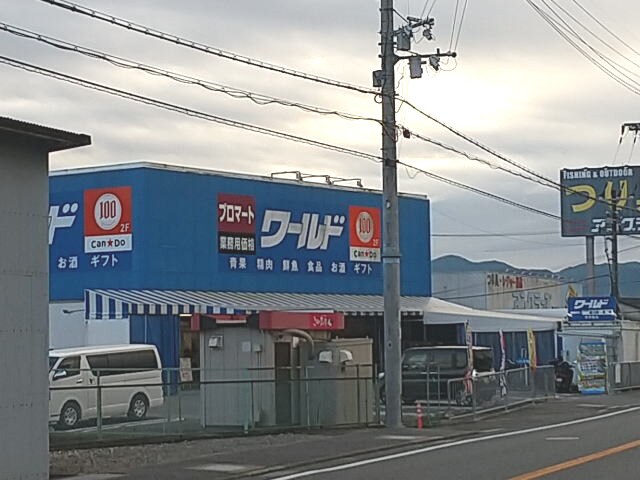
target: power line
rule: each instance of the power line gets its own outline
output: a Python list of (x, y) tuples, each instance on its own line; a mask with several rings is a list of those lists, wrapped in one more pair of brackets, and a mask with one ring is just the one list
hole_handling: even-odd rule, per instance
[(398, 161), (397, 163), (412, 169), (428, 177), (439, 181), (477, 194), (526, 211), (551, 218), (555, 220), (560, 220), (561, 217), (552, 213), (537, 209), (505, 198), (465, 184), (446, 178), (417, 167), (406, 163), (402, 161)]
[[(640, 95), (640, 86), (623, 73), (619, 71), (619, 68), (603, 55), (587, 43), (568, 27), (567, 30), (575, 36), (575, 41), (562, 27), (562, 25), (552, 18), (550, 14), (545, 11), (531, 0), (525, 0), (532, 8), (537, 13), (564, 39), (591, 63), (612, 79), (636, 95)], [(612, 70), (608, 68), (590, 54), (589, 50), (608, 65)], [(587, 49), (586, 51), (580, 44), (583, 44)]]
[[(418, 113), (441, 126), (460, 138), (503, 161), (521, 170), (530, 174), (532, 178), (527, 177), (511, 170), (505, 169), (490, 162), (429, 138), (421, 136), (407, 129), (407, 133), (409, 136), (413, 135), (423, 140), (445, 149), (456, 153), (466, 157), (471, 160), (478, 161), (492, 168), (502, 170), (511, 174), (544, 186), (552, 188), (562, 193), (569, 193), (577, 195), (585, 199), (600, 203), (610, 207), (610, 203), (608, 200), (593, 196), (583, 192), (574, 191), (571, 187), (566, 187), (561, 184), (498, 152), (431, 115), (418, 107), (408, 100), (398, 97), (399, 101), (404, 103)], [(625, 206), (620, 208), (621, 211), (628, 211), (636, 215), (636, 210), (630, 207)]]
[[(209, 46), (169, 34), (88, 8), (65, 0), (40, 0), (46, 3), (56, 6), (122, 27), (137, 32), (221, 57), (300, 78), (339, 87), (380, 96), (379, 91), (345, 83), (323, 77), (313, 75), (268, 63)], [(485, 146), (480, 146), (486, 151), (536, 177), (543, 181), (549, 183), (562, 190), (562, 186), (524, 166), (510, 160)], [(400, 100), (421, 113), (426, 114), (406, 100)], [(445, 125), (427, 114), (428, 117), (444, 126)], [(578, 194), (591, 198), (582, 192), (577, 192)], [(449, 127), (444, 127), (453, 132), (454, 130)], [(471, 142), (479, 146), (479, 142)], [(471, 141), (468, 137), (464, 136), (466, 140)], [(456, 134), (462, 135), (457, 131)], [(603, 201), (598, 199), (594, 200)]]
[(377, 119), (301, 103), (233, 87), (162, 69), (132, 60), (91, 49), (75, 44), (0, 22), (0, 30), (14, 35), (43, 43), (61, 50), (77, 53), (95, 59), (105, 61), (120, 68), (139, 70), (148, 74), (165, 77), (178, 82), (198, 86), (213, 92), (223, 93), (234, 98), (242, 98), (250, 100), (259, 105), (278, 104), (284, 106), (297, 108), (304, 111), (326, 115), (334, 115), (344, 119), (353, 120), (362, 120), (374, 122), (380, 124), (380, 120)]
[(484, 151), (527, 173), (545, 183), (547, 183), (556, 188), (559, 184), (553, 180), (538, 173), (528, 167), (505, 156), (458, 130), (424, 111), (411, 102), (403, 98), (399, 98), (400, 101), (408, 106), (418, 113), (439, 125), (460, 138), (470, 143)]
[(471, 154), (458, 149), (457, 148), (434, 139), (420, 135), (401, 126), (405, 137), (414, 137), (431, 144), (460, 155), (466, 157), (467, 159), (481, 163), (493, 169), (499, 170), (522, 179), (534, 182), (546, 187), (550, 187), (555, 188), (545, 183), (541, 182), (535, 178), (512, 170)]
[[(640, 65), (632, 59), (622, 53), (608, 42), (604, 40), (592, 30), (583, 23), (575, 16), (555, 0), (550, 0), (554, 5), (576, 24), (598, 41), (615, 53), (637, 67), (640, 67)], [(544, 5), (552, 12), (556, 15), (557, 18), (565, 25), (567, 30), (586, 45), (591, 46), (564, 20), (560, 16), (545, 0), (541, 0)], [(624, 70), (633, 75), (635, 74), (615, 61), (614, 63)], [(596, 53), (600, 53), (595, 48), (591, 48)]]
[(377, 90), (307, 73), (256, 59), (190, 40), (123, 19), (64, 0), (40, 0), (46, 3), (99, 20), (142, 34), (216, 56), (241, 63), (302, 79), (362, 93), (380, 95)]
[[(10, 66), (49, 77), (94, 90), (142, 103), (220, 124), (243, 129), (321, 148), (373, 161), (377, 163), (381, 162), (381, 157), (371, 154), (326, 143), (315, 140), (225, 118), (136, 94), (54, 71), (6, 57), (0, 55), (0, 62)], [(403, 162), (397, 161), (402, 165), (435, 180), (466, 190), (523, 210), (558, 220), (560, 217), (554, 214), (540, 210), (456, 181), (452, 180)]]
[(585, 13), (600, 26), (611, 35), (616, 39), (621, 42), (624, 46), (628, 48), (633, 52), (638, 55), (640, 55), (640, 51), (639, 51), (625, 41), (623, 39), (610, 29), (581, 4), (576, 0), (572, 0), (574, 4), (575, 4)]
[(99, 91), (156, 107), (232, 127), (246, 130), (313, 146), (320, 148), (367, 159), (379, 163), (382, 159), (375, 155), (306, 138), (271, 129), (229, 119), (140, 95), (129, 92), (54, 71), (6, 57), (0, 55), (0, 62), (16, 68), (50, 77), (87, 88)]

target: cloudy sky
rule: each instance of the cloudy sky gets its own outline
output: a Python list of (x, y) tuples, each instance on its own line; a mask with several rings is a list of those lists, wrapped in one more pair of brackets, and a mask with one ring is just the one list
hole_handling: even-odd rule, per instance
[[(405, 63), (397, 65), (398, 93), (431, 115), (507, 157), (547, 177), (558, 180), (560, 168), (640, 163), (631, 135), (626, 135), (619, 147), (620, 124), (640, 120), (640, 33), (640, 11), (633, 0), (545, 0), (581, 36), (577, 43), (602, 61), (621, 63), (620, 75), (638, 94), (620, 85), (581, 55), (536, 14), (526, 0), (469, 0), (461, 30), (459, 26), (464, 0), (396, 0), (396, 27), (403, 23), (401, 16), (420, 16), (425, 10), (435, 17), (435, 41), (414, 43), (414, 52), (446, 51), (457, 41), (457, 60), (444, 62), (439, 72), (426, 69), (422, 79), (410, 79)], [(291, 170), (343, 178), (360, 177), (366, 187), (381, 188), (380, 165), (367, 160), (213, 123), (119, 98), (0, 64), (0, 115), (92, 135), (93, 146), (52, 155), (51, 169), (110, 164), (142, 160), (262, 175)], [(194, 41), (289, 68), (371, 88), (371, 72), (378, 68), (379, 0), (135, 0), (77, 0), (81, 5)], [(380, 117), (380, 108), (372, 96), (301, 80), (238, 63), (151, 38), (35, 0), (0, 0), (0, 22), (112, 55), (216, 83), (366, 117)], [(0, 31), (0, 55), (149, 97), (223, 117), (378, 155), (381, 134), (376, 123), (305, 112), (288, 106), (256, 104), (139, 71), (127, 69)], [(559, 221), (520, 210), (402, 169), (398, 172), (401, 191), (428, 195), (432, 201), (433, 256), (456, 254), (475, 260), (499, 259), (520, 267), (560, 269), (584, 261), (584, 239), (560, 237)], [(548, 212), (559, 214), (559, 191), (518, 178), (419, 140), (400, 138), (398, 148), (400, 160), (436, 174)], [(396, 119), (411, 130), (503, 166), (514, 168), (461, 140), (407, 106), (401, 106)], [(620, 245), (622, 262), (638, 258), (640, 241), (624, 238)], [(604, 261), (604, 245), (596, 242), (597, 260)], [(577, 27), (566, 14), (570, 14), (596, 35)], [(543, 0), (531, 0), (543, 8)]]

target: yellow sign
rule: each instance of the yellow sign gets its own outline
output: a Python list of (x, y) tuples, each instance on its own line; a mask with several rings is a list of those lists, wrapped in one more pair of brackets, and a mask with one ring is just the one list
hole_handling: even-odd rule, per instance
[(527, 332), (529, 359), (530, 365), (532, 370), (535, 370), (537, 363), (536, 345), (535, 341), (535, 337), (534, 333), (532, 329), (528, 329)]

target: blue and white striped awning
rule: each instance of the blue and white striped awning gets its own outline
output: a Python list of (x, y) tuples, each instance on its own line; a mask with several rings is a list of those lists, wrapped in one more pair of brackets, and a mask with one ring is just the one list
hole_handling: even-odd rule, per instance
[[(198, 313), (205, 314), (222, 314), (241, 315), (264, 311), (286, 310), (331, 311), (341, 312), (350, 315), (383, 315), (383, 296), (377, 295), (306, 294), (193, 291), (169, 290), (104, 290), (92, 289), (85, 291), (85, 315), (87, 319), (120, 319), (135, 315), (173, 315)], [(401, 299), (401, 312), (406, 315), (422, 315), (428, 297), (404, 296)]]

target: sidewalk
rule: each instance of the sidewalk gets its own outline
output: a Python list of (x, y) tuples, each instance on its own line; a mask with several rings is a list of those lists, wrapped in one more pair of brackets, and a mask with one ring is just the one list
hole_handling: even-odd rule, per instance
[[(640, 405), (640, 391), (598, 396), (565, 395), (539, 404), (525, 406), (508, 413), (498, 413), (461, 423), (442, 421), (439, 425), (425, 429), (407, 428), (392, 430), (380, 427), (357, 429), (316, 430), (312, 432), (199, 440), (165, 444), (51, 452), (51, 478), (84, 474), (133, 474), (132, 478), (147, 478), (157, 480), (165, 478), (228, 478), (261, 475), (317, 462), (324, 459), (338, 459), (367, 453), (386, 452), (413, 445), (423, 445), (446, 439), (460, 438), (500, 431), (514, 430), (578, 419), (630, 406)], [(415, 418), (407, 420), (415, 424)]]

